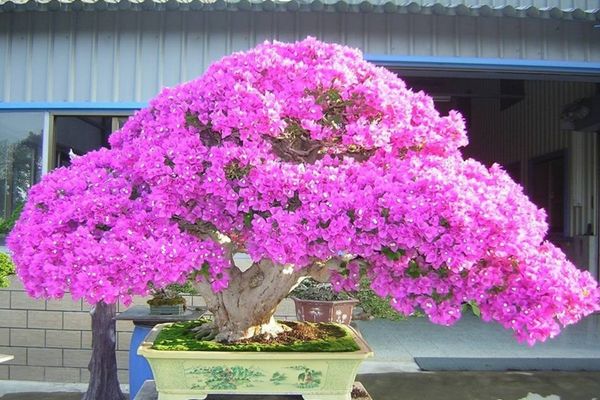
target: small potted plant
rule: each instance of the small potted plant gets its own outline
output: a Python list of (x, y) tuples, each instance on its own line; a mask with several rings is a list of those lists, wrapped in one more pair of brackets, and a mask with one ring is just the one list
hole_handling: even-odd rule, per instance
[(359, 301), (352, 298), (345, 292), (335, 292), (330, 283), (322, 283), (310, 278), (306, 278), (295, 289), (290, 292), (290, 296), (295, 302), (297, 320), (312, 322), (333, 322), (347, 324), (351, 322), (354, 307)]
[(166, 288), (158, 289), (152, 288), (152, 298), (146, 302), (150, 305), (150, 315), (180, 315), (184, 313), (186, 308), (186, 300), (179, 292), (168, 286)]

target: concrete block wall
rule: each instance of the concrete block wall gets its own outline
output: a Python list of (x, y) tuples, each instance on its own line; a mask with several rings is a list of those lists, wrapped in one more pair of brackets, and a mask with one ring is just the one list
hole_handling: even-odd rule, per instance
[[(65, 382), (89, 382), (87, 366), (91, 356), (91, 318), (89, 314), (90, 306), (82, 301), (73, 301), (67, 297), (61, 300), (34, 300), (27, 295), (18, 279), (13, 277), (10, 287), (0, 289), (0, 353), (15, 355), (14, 360), (0, 364), (0, 380), (23, 380)], [(128, 357), (130, 341), (134, 325), (128, 321), (117, 321), (117, 347), (116, 351), (119, 379), (122, 384), (128, 384)], [(277, 310), (277, 317), (283, 319), (295, 319), (294, 303), (287, 298)], [(188, 305), (197, 306), (205, 305), (201, 296), (186, 296)], [(145, 305), (146, 298), (134, 298), (134, 305)], [(117, 309), (121, 311), (127, 308), (120, 304)]]

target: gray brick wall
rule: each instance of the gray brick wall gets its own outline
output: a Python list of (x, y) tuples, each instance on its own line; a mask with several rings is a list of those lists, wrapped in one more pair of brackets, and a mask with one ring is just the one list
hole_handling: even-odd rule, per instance
[[(89, 373), (87, 367), (91, 354), (91, 319), (89, 313), (90, 306), (82, 301), (73, 301), (69, 298), (58, 300), (36, 300), (28, 297), (18, 279), (12, 278), (11, 285), (7, 288), (0, 288), (0, 353), (15, 355), (14, 360), (0, 364), (0, 380), (28, 380), (58, 382), (89, 382)], [(117, 321), (117, 362), (119, 379), (122, 384), (128, 384), (128, 363), (129, 345), (134, 325), (128, 321)], [(295, 319), (294, 306), (292, 300), (285, 300), (278, 309), (276, 315), (282, 319)], [(185, 296), (188, 304), (194, 306), (204, 306), (203, 298), (197, 296)], [(134, 300), (134, 305), (145, 305), (146, 298), (139, 297)], [(127, 307), (119, 305), (117, 310), (122, 311)]]

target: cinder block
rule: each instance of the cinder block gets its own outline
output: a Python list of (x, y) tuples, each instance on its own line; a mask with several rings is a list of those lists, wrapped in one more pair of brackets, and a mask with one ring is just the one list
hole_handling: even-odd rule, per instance
[(32, 366), (11, 366), (9, 373), (9, 379), (12, 380), (44, 381), (44, 367)]
[(27, 365), (27, 357), (26, 348), (20, 347), (0, 347), (0, 353), (4, 354), (13, 355), (14, 359), (3, 363), (6, 365)]
[(128, 369), (129, 361), (129, 352), (127, 351), (116, 351), (117, 368), (120, 369)]
[(117, 372), (119, 383), (123, 385), (124, 384), (129, 384), (129, 374), (128, 370), (118, 370)]
[(82, 300), (74, 301), (70, 297), (66, 297), (60, 300), (47, 300), (46, 310), (61, 311), (82, 311)]
[(74, 367), (87, 368), (88, 365), (91, 358), (92, 350), (77, 350), (63, 349), (63, 365), (66, 367)]
[(80, 380), (80, 368), (68, 368), (46, 367), (45, 370), (45, 380), (52, 382), (59, 382), (78, 383)]
[(59, 367), (63, 365), (63, 355), (61, 349), (35, 348), (28, 348), (27, 351), (27, 361), (28, 365), (33, 366), (46, 366)]
[(9, 366), (7, 365), (0, 365), (0, 380), (8, 380), (9, 378)]
[[(117, 335), (117, 349), (120, 350), (129, 350), (132, 334), (131, 332), (118, 332)], [(1, 329), (0, 331), (0, 336), (1, 334)], [(0, 342), (1, 344), (1, 340), (0, 338)]]
[(122, 312), (132, 307), (139, 306), (148, 306), (147, 301), (147, 300), (151, 298), (150, 296), (133, 296), (132, 300), (132, 304), (126, 305), (122, 303), (121, 302), (117, 303), (117, 312)]
[(0, 327), (8, 327), (25, 328), (27, 323), (27, 310), (0, 310)]
[(45, 347), (45, 331), (36, 329), (10, 329), (10, 346), (36, 347)]
[(192, 303), (191, 303), (193, 306), (206, 307), (206, 303), (203, 297), (201, 296), (192, 296)]
[(91, 330), (91, 315), (87, 312), (63, 312), (63, 329), (68, 330)]
[(182, 295), (181, 298), (182, 296), (185, 300), (185, 304), (188, 306), (192, 306), (193, 300), (191, 295)]
[(116, 328), (117, 332), (132, 332), (134, 327), (132, 322), (130, 321), (124, 321), (118, 320), (120, 321), (116, 321)]
[(81, 331), (81, 348), (84, 349), (91, 349), (92, 345), (92, 332), (90, 331)]
[(293, 301), (293, 300), (285, 298), (281, 303), (280, 303), (275, 312), (275, 316), (279, 318), (295, 316), (296, 312), (295, 311), (295, 307)]
[(8, 346), (10, 341), (10, 336), (9, 329), (7, 328), (0, 328), (0, 346)]
[(87, 367), (85, 368), (80, 368), (80, 382), (84, 383), (88, 383), (90, 378), (90, 374), (88, 369), (87, 371)]
[(18, 291), (11, 291), (11, 309), (41, 310), (45, 310), (46, 306), (45, 300), (35, 299), (28, 296), (26, 292)]
[(63, 323), (63, 313), (59, 311), (28, 311), (28, 328), (60, 329), (62, 329)]
[(0, 309), (9, 309), (10, 307), (10, 292), (8, 291), (1, 291), (0, 294)]
[(51, 348), (73, 348), (77, 349), (81, 348), (81, 331), (52, 330), (46, 330), (46, 347)]

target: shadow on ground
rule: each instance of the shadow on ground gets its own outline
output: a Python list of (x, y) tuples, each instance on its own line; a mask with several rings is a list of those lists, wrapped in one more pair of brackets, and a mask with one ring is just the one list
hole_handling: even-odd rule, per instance
[[(363, 383), (373, 400), (573, 400), (600, 400), (600, 372), (429, 372), (414, 373), (364, 374), (356, 378)], [(20, 393), (3, 395), (0, 400), (79, 400), (82, 393)], [(300, 400), (300, 396), (209, 396), (206, 400)]]

